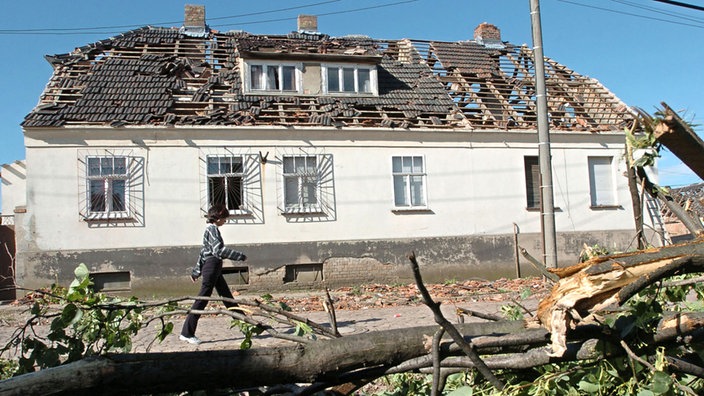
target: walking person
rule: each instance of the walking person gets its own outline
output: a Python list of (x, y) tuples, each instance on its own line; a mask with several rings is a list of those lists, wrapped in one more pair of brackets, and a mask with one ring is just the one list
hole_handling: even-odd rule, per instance
[[(203, 237), (203, 241), (198, 260), (191, 273), (191, 280), (195, 283), (198, 277), (202, 276), (202, 284), (198, 296), (211, 296), (214, 288), (220, 296), (224, 298), (234, 298), (222, 274), (223, 260), (225, 258), (237, 261), (244, 261), (247, 257), (241, 252), (225, 247), (219, 228), (226, 222), (229, 212), (225, 205), (215, 205), (208, 209), (207, 224)], [(201, 340), (196, 337), (195, 333), (200, 315), (189, 313), (183, 325), (179, 339), (194, 344), (200, 344)], [(208, 305), (208, 300), (197, 300), (191, 305), (191, 310), (203, 310)], [(229, 309), (239, 305), (225, 300), (224, 305)]]

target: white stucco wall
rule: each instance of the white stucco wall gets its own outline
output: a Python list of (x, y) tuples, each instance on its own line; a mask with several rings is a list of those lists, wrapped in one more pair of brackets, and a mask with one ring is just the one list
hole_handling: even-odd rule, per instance
[[(221, 228), (225, 240), (232, 244), (329, 240), (363, 240), (465, 235), (512, 234), (515, 222), (522, 232), (540, 232), (540, 212), (526, 210), (524, 156), (537, 156), (537, 135), (529, 132), (473, 132), (316, 129), (310, 130), (258, 128), (237, 129), (215, 128), (181, 128), (168, 130), (135, 128), (86, 129), (82, 130), (26, 130), (27, 170), (27, 223), (32, 230), (30, 245), (39, 250), (89, 249), (199, 245), (202, 233), (200, 157), (204, 151), (226, 147), (257, 153), (268, 153), (268, 162), (262, 166), (263, 222), (258, 224), (229, 224)], [(578, 134), (572, 132), (552, 134), (552, 156), (556, 213), (557, 232), (633, 229), (631, 204), (623, 164), (613, 169), (618, 209), (596, 210), (590, 208), (589, 181), (587, 162), (588, 156), (611, 156), (620, 164), (624, 139), (622, 135)], [(78, 159), (87, 152), (101, 153), (106, 150), (130, 150), (133, 156), (144, 158), (144, 221), (139, 226), (108, 226), (88, 223), (78, 216), (85, 188)], [(331, 154), (334, 162), (335, 221), (293, 221), (277, 210), (278, 188), (277, 160), (282, 152), (313, 148), (319, 153)], [(428, 212), (393, 212), (392, 156), (421, 155), (425, 157)]]
[(0, 171), (2, 175), (2, 181), (0, 189), (2, 196), (2, 204), (0, 209), (0, 213), (4, 216), (9, 216), (13, 215), (15, 208), (24, 206), (26, 203), (25, 193), (26, 189), (26, 161), (20, 160), (10, 164), (3, 164)]

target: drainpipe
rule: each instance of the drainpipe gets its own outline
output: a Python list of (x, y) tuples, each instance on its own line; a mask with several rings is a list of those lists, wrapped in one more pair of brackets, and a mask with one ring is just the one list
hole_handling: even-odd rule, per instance
[(557, 268), (557, 262), (556, 229), (555, 224), (550, 145), (545, 76), (545, 70), (542, 39), (539, 0), (530, 0), (533, 52), (535, 68), (537, 117), (539, 144), (539, 162), (541, 178), (541, 216), (544, 257), (544, 263), (547, 268)]

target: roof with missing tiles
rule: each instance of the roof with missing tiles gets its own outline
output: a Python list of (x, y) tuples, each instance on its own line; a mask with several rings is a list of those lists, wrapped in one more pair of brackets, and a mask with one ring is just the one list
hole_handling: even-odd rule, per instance
[[(79, 48), (69, 54), (46, 56), (55, 70), (38, 104), (22, 123), (25, 128), (40, 127), (151, 125), (218, 125), (241, 126), (255, 125), (422, 128), (473, 130), (536, 130), (537, 126), (532, 51), (526, 46), (517, 46), (496, 40), (451, 42), (409, 40), (378, 40), (360, 36), (334, 37), (319, 33), (293, 32), (287, 35), (255, 35), (244, 32), (207, 32), (201, 35), (186, 34), (179, 28), (144, 27)], [(243, 88), (242, 60), (292, 60), (305, 64), (319, 62), (375, 64), (378, 78), (378, 95), (251, 93)], [(546, 57), (545, 61), (551, 129), (596, 132), (621, 131), (632, 120), (627, 106), (596, 80), (583, 76)]]
[[(686, 186), (670, 189), (670, 195), (675, 202), (696, 218), (703, 219), (704, 217), (704, 183), (699, 183)], [(671, 219), (675, 218), (675, 214), (670, 211), (664, 204), (661, 211), (662, 216), (666, 219)]]

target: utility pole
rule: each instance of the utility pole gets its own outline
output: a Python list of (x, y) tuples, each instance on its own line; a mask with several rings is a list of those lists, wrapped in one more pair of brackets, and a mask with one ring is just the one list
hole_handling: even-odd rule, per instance
[(541, 203), (541, 218), (544, 255), (544, 263), (547, 268), (557, 268), (557, 249), (552, 178), (549, 127), (547, 109), (547, 99), (545, 79), (545, 70), (543, 50), (539, 0), (530, 0), (533, 51), (535, 70), (537, 114), (537, 120), (539, 143), (539, 155)]

